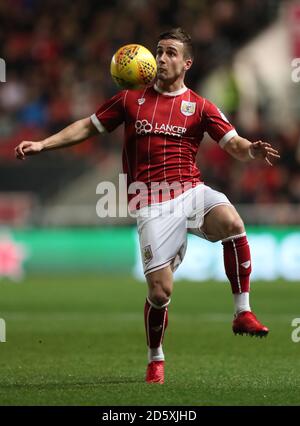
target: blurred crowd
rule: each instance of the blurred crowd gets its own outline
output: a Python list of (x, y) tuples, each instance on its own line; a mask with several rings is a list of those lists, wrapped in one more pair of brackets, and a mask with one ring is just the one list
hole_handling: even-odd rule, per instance
[[(9, 165), (10, 175), (8, 189), (16, 189), (20, 183), (22, 169), (14, 160), (13, 147), (22, 140), (37, 140), (58, 131), (73, 121), (92, 114), (104, 99), (116, 93), (117, 89), (111, 79), (109, 73), (110, 60), (115, 50), (123, 44), (135, 42), (145, 45), (154, 52), (157, 37), (161, 31), (174, 26), (182, 26), (192, 34), (196, 53), (195, 62), (187, 77), (187, 83), (194, 91), (202, 79), (220, 64), (229, 60), (237, 49), (267, 26), (277, 16), (280, 0), (201, 0), (111, 0), (107, 1), (29, 0), (12, 0), (0, 3), (0, 56), (7, 62), (7, 82), (0, 85), (0, 167)], [(282, 157), (279, 165), (269, 168), (253, 163), (246, 166), (233, 160), (213, 143), (204, 144), (199, 156), (199, 164), (206, 182), (225, 192), (235, 202), (288, 202), (296, 203), (300, 201), (300, 175), (299, 130), (297, 126), (279, 134), (270, 131), (264, 123), (263, 114), (258, 126), (251, 132), (243, 133), (235, 119), (235, 111), (238, 101), (238, 94), (231, 110), (226, 112), (242, 134), (252, 140), (261, 139), (267, 140), (280, 149)], [(82, 172), (83, 164), (88, 167), (100, 165), (103, 158), (112, 151), (119, 153), (122, 142), (122, 130), (110, 136), (96, 139), (77, 146), (68, 151), (61, 151), (54, 154), (57, 161), (67, 161), (67, 166)], [(47, 162), (41, 159), (43, 170), (47, 169)], [(2, 175), (1, 190), (6, 190)], [(47, 188), (46, 176), (42, 187)], [(39, 191), (38, 184), (34, 189)]]

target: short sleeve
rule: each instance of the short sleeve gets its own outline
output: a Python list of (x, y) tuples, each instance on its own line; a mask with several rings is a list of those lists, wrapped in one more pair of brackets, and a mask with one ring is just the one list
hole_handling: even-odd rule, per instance
[(205, 126), (205, 131), (223, 148), (228, 141), (233, 137), (237, 135), (237, 133), (235, 129), (218, 107), (211, 102), (205, 99), (205, 104), (203, 110), (203, 115)]
[(91, 116), (91, 120), (100, 133), (109, 132), (113, 131), (117, 127), (124, 122), (125, 113), (124, 110), (124, 97), (125, 91), (122, 91), (108, 100), (101, 105), (96, 112), (96, 113)]

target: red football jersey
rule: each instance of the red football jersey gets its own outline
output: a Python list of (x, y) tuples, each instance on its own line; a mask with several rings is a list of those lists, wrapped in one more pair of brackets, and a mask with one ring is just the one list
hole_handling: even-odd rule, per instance
[[(201, 182), (200, 172), (195, 163), (197, 151), (205, 131), (223, 147), (237, 132), (218, 108), (211, 102), (185, 87), (176, 92), (161, 92), (155, 85), (141, 90), (126, 90), (122, 91), (104, 103), (91, 118), (93, 123), (101, 133), (106, 131), (110, 132), (123, 123), (125, 124), (125, 137), (123, 149), (123, 169), (127, 176), (128, 186), (135, 182), (143, 182), (150, 189), (153, 184), (178, 182), (183, 189), (185, 183), (195, 186)], [(156, 201), (149, 193), (148, 203)]]

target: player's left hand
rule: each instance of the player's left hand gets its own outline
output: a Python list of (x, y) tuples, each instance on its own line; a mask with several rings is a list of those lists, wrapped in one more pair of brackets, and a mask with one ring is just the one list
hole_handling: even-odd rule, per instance
[(260, 158), (265, 160), (268, 165), (272, 166), (275, 159), (280, 157), (278, 150), (275, 149), (268, 143), (263, 142), (259, 140), (259, 141), (254, 142), (250, 147), (250, 151), (254, 158)]

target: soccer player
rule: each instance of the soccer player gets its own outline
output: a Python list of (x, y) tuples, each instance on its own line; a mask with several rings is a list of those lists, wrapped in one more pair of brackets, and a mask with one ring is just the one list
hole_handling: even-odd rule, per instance
[[(136, 182), (143, 183), (149, 191), (139, 198), (140, 204), (135, 207), (144, 271), (148, 285), (148, 293), (144, 309), (144, 318), (148, 350), (148, 363), (146, 377), (147, 383), (164, 383), (164, 356), (162, 345), (164, 334), (168, 324), (168, 308), (173, 287), (173, 273), (183, 259), (186, 248), (188, 231), (212, 242), (221, 241), (223, 245), (225, 271), (232, 288), (235, 310), (232, 328), (234, 333), (261, 336), (268, 335), (268, 328), (260, 323), (251, 310), (249, 302), (251, 264), (250, 250), (243, 222), (236, 210), (225, 195), (205, 185), (195, 164), (196, 153), (205, 131), (235, 159), (245, 162), (263, 159), (269, 166), (279, 156), (278, 151), (272, 148), (270, 144), (260, 141), (252, 142), (238, 135), (235, 129), (217, 107), (185, 86), (184, 79), (193, 62), (193, 50), (190, 36), (180, 27), (161, 34), (158, 41), (156, 56), (157, 66), (157, 76), (154, 85), (138, 90), (123, 90), (107, 101), (91, 116), (75, 122), (58, 133), (38, 142), (23, 141), (15, 149), (16, 157), (21, 160), (30, 155), (49, 150), (70, 146), (83, 141), (97, 132), (104, 134), (112, 131), (123, 123), (125, 127), (125, 137), (123, 151), (123, 169), (127, 175), (129, 187)], [(167, 195), (161, 193), (153, 183), (173, 186)], [(134, 193), (129, 194), (129, 204), (135, 200)]]

